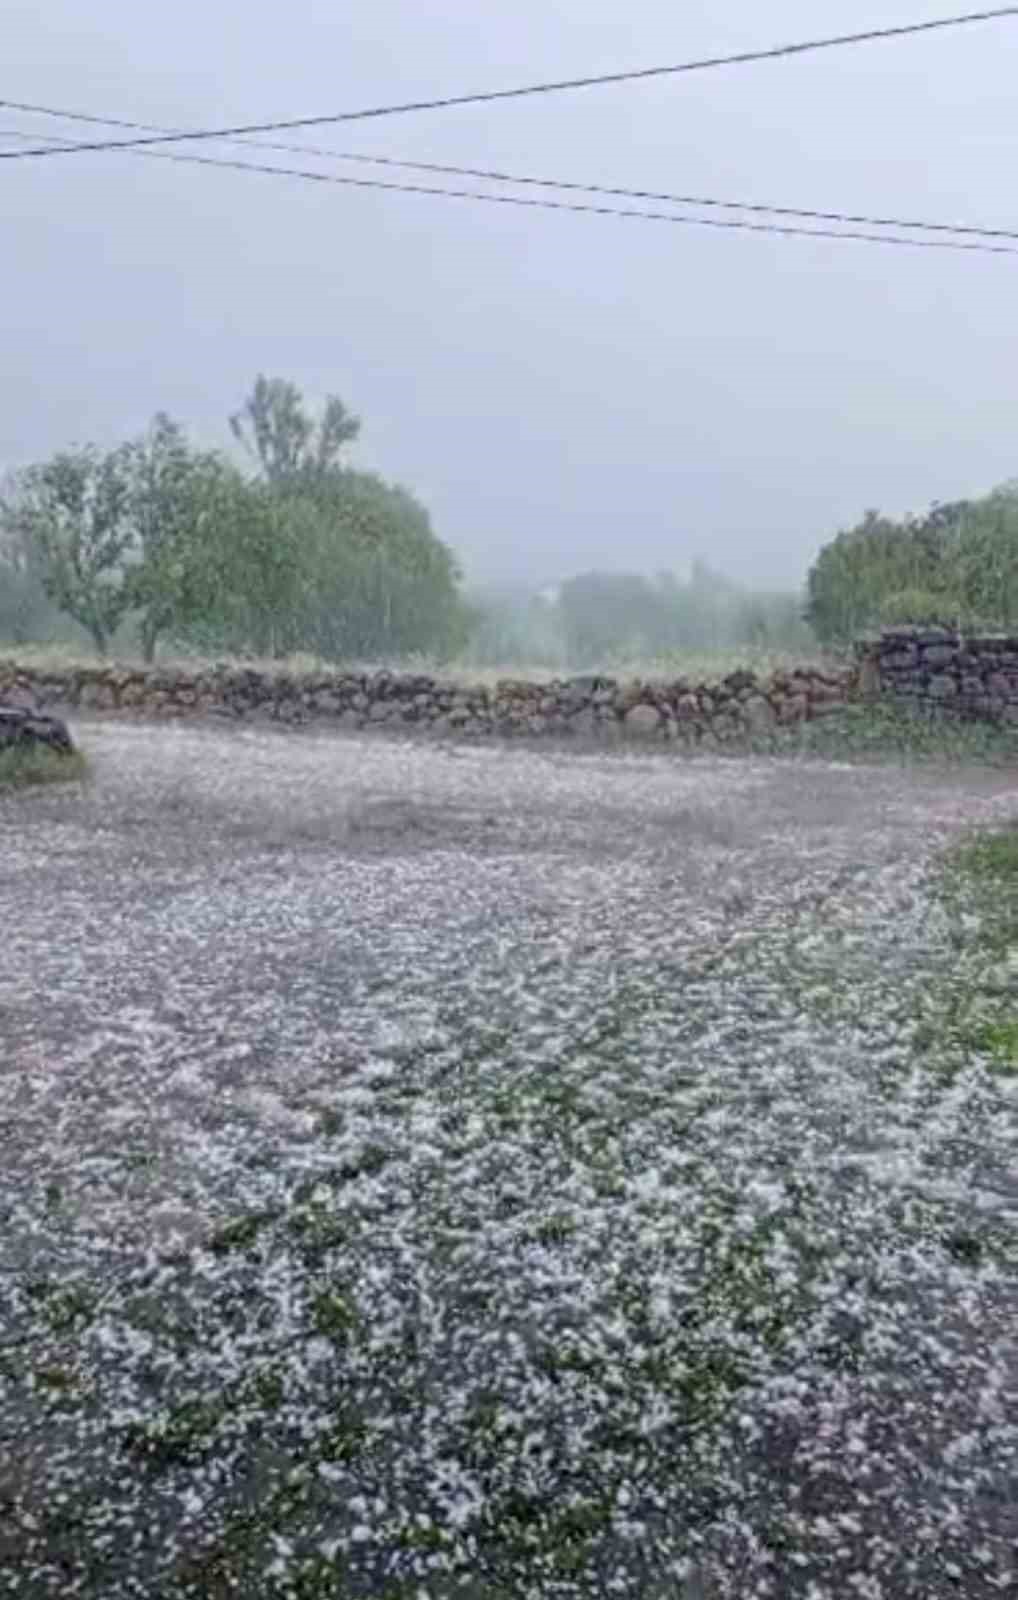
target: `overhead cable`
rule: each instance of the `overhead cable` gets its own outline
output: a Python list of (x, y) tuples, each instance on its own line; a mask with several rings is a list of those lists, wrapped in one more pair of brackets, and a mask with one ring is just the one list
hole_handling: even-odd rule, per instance
[(171, 142), (205, 140), (296, 129), (518, 99), (649, 80), (799, 56), (842, 47), (897, 39), (1018, 17), (1018, 4), (950, 16), (800, 41), (763, 48), (657, 66), (533, 83), (499, 90), (476, 91), (318, 115), (156, 135), (141, 135), (123, 141), (92, 141), (56, 146), (46, 144), (16, 151), (0, 152), (0, 160), (16, 160)]
[[(917, 238), (891, 233), (875, 233), (853, 229), (809, 228), (787, 224), (756, 222), (733, 218), (706, 217), (644, 209), (564, 201), (547, 198), (447, 188), (443, 186), (395, 182), (224, 158), (191, 155), (186, 158), (167, 153), (165, 159), (186, 160), (194, 164), (358, 189), (405, 193), (537, 210), (631, 219), (684, 226), (782, 236), (852, 241), (907, 248), (1018, 256), (1018, 246), (958, 238)], [(163, 151), (150, 154), (164, 156)]]
[[(932, 233), (1018, 241), (1018, 228), (1010, 228), (808, 208), (611, 185), (514, 173), (499, 169), (449, 164), (297, 144), (238, 138), (223, 141), (250, 150), (279, 152), (305, 157), (415, 171), (515, 185), (602, 196), (792, 218), (874, 228), (896, 228)], [(35, 115), (171, 134), (173, 130), (145, 123), (29, 103), (4, 101), (0, 105)], [(129, 154), (207, 165), (221, 164), (218, 159), (180, 152), (128, 147)], [(42, 137), (53, 143), (62, 142), (55, 136), (38, 135), (23, 129), (7, 129), (6, 135), (24, 140)], [(241, 164), (223, 161), (227, 167)]]

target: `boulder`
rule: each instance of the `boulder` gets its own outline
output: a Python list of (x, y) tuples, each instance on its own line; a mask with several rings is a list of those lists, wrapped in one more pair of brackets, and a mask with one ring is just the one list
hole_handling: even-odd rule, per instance
[(939, 673), (931, 678), (928, 685), (927, 692), (931, 697), (938, 699), (947, 699), (954, 698), (958, 692), (958, 683), (954, 677), (946, 673)]
[(59, 718), (41, 713), (28, 707), (5, 705), (0, 706), (0, 751), (15, 749), (47, 748), (62, 754), (73, 754), (74, 748), (67, 725)]
[(326, 690), (314, 694), (311, 701), (313, 709), (319, 713), (337, 715), (343, 708), (343, 703), (339, 696), (330, 690)]
[(660, 731), (662, 724), (662, 719), (656, 707), (645, 703), (631, 707), (625, 717), (625, 726), (627, 732), (643, 736), (652, 736)]
[(0, 692), (0, 704), (6, 709), (28, 710), (34, 712), (39, 710), (39, 701), (33, 688), (27, 683), (22, 680), (16, 680), (11, 686)]
[(761, 695), (753, 695), (742, 702), (742, 713), (751, 735), (764, 734), (772, 729), (776, 720), (775, 712), (767, 699)]

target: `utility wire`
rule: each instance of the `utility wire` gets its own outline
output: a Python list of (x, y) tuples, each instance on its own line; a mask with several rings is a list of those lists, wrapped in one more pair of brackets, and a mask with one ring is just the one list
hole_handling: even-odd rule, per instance
[[(786, 206), (605, 185), (511, 173), (501, 170), (415, 160), (297, 144), (238, 138), (223, 141), (250, 150), (283, 152), (292, 155), (371, 165), (600, 196), (726, 210), (874, 228), (899, 228), (942, 234), (1018, 240), (1018, 229), (1000, 228)], [(0, 107), (37, 115), (172, 135), (176, 130), (150, 124), (22, 102), (4, 100)], [(209, 159), (185, 153), (128, 148), (128, 153), (209, 164)], [(22, 130), (6, 130), (13, 138), (45, 138), (47, 143), (60, 144), (63, 140)]]
[(731, 218), (701, 217), (660, 211), (449, 188), (441, 186), (363, 178), (290, 167), (284, 167), (220, 157), (140, 151), (158, 158), (358, 189), (408, 193), (523, 208), (642, 220), (669, 224), (783, 236), (854, 241), (898, 247), (1018, 256), (1018, 246), (954, 238), (913, 238), (897, 234), (826, 228), (809, 228), (786, 224), (755, 222)]
[(1018, 4), (935, 19), (802, 41), (755, 50), (692, 60), (674, 64), (530, 84), (501, 90), (475, 92), (367, 108), (354, 111), (177, 133), (141, 136), (123, 141), (95, 141), (58, 146), (50, 145), (0, 153), (0, 159), (9, 160), (173, 142), (210, 139), (287, 130), (521, 98), (692, 73), (802, 55), (840, 47), (918, 35), (975, 24), (1018, 17)]

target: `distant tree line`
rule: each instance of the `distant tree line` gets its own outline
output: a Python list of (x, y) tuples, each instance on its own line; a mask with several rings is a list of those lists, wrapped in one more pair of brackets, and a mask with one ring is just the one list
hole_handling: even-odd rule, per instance
[(0, 636), (23, 643), (51, 633), (55, 614), (74, 620), (102, 656), (126, 626), (132, 631), (147, 661), (162, 644), (205, 651), (281, 656), (300, 650), (334, 660), (425, 651), (440, 657), (461, 648), (470, 625), (455, 558), (433, 530), (427, 511), (410, 492), (347, 465), (342, 454), (359, 434), (360, 421), (333, 395), (315, 418), (292, 382), (260, 376), (230, 426), (250, 461), (246, 472), (219, 451), (195, 448), (177, 422), (159, 413), (143, 436), (105, 450), (85, 444), (13, 474), (0, 497)]
[(938, 623), (967, 626), (1008, 627), (1018, 623), (1018, 483), (1009, 483), (980, 498), (933, 505), (926, 514), (894, 519), (869, 510), (856, 526), (841, 532), (822, 548), (808, 575), (807, 616), (816, 635), (825, 645), (845, 642), (865, 631), (897, 623)]
[(486, 592), (475, 599), (477, 615), (469, 652), (480, 665), (516, 660), (550, 666), (603, 666), (694, 653), (741, 650), (807, 651), (814, 642), (804, 619), (801, 592), (754, 592), (718, 574), (701, 561), (696, 561), (686, 582), (667, 570), (651, 575), (591, 571), (570, 577), (552, 593), (538, 594), (519, 586)]

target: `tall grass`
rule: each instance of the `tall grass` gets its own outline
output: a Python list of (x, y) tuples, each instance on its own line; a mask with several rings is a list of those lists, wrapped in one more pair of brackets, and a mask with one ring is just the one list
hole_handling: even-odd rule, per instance
[(80, 751), (62, 752), (39, 746), (18, 746), (0, 751), (0, 791), (71, 781), (84, 782), (89, 776), (89, 768), (86, 758)]

